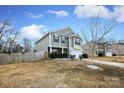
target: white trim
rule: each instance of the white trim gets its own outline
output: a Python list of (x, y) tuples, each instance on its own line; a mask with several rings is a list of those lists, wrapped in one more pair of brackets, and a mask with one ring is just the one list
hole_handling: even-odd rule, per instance
[(51, 46), (51, 33), (49, 33), (49, 46)]
[(72, 37), (76, 35), (76, 34), (75, 33), (70, 36)]
[(69, 50), (69, 59), (70, 57), (71, 48), (71, 44), (70, 40), (71, 42), (71, 38), (70, 36), (68, 41), (69, 47), (68, 46)]
[[(50, 47), (60, 48), (67, 48), (70, 49), (68, 47), (56, 46), (51, 45), (53, 46)], [(49, 47), (51, 46), (47, 46)]]
[(64, 53), (64, 49), (62, 47), (62, 55)]
[(59, 40), (59, 46), (61, 46), (61, 36), (60, 35), (58, 36)]
[(52, 52), (51, 41), (51, 32), (49, 35), (49, 41), (50, 53)]
[[(72, 36), (74, 32), (70, 31), (68, 31), (66, 32), (60, 35), (62, 35), (63, 36), (69, 34), (73, 33), (72, 34)], [(71, 35), (70, 34), (70, 36), (71, 36)]]

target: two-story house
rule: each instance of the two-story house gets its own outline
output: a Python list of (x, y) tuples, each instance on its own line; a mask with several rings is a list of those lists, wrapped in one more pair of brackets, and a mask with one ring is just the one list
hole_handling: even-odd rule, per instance
[(82, 53), (82, 49), (81, 47), (82, 43), (82, 40), (79, 35), (73, 32), (71, 28), (67, 27), (68, 28), (59, 29), (55, 31), (52, 31), (43, 36), (42, 38), (35, 43), (36, 45), (36, 51), (41, 51), (48, 52), (48, 54), (54, 52), (56, 52), (60, 54), (64, 54), (64, 53), (68, 54), (68, 58), (70, 54), (71, 55), (75, 55), (77, 59)]
[[(123, 56), (124, 54), (124, 43), (114, 42), (115, 43), (105, 42), (98, 42), (100, 43), (95, 43), (94, 52), (94, 56), (111, 56), (115, 54), (115, 55), (119, 56)], [(82, 46), (83, 49), (83, 53), (88, 54), (88, 56), (91, 56), (92, 54), (91, 50), (92, 52), (92, 47), (91, 49), (87, 43), (86, 43)], [(91, 44), (90, 42), (89, 44)]]

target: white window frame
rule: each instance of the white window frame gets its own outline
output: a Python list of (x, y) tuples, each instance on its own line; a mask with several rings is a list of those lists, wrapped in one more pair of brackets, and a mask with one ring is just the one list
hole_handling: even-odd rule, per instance
[(57, 35), (53, 35), (53, 42), (59, 42), (59, 36)]
[(80, 39), (79, 38), (75, 38), (75, 45), (80, 45)]
[(61, 38), (61, 43), (66, 43), (66, 39), (63, 35)]

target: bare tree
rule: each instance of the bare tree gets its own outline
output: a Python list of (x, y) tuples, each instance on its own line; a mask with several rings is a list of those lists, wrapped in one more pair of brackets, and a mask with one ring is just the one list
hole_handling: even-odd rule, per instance
[(12, 52), (12, 49), (14, 45), (15, 40), (18, 35), (19, 32), (16, 32), (13, 37), (14, 38), (10, 38), (9, 46), (8, 51), (11, 52)]
[(120, 40), (117, 42), (124, 45), (124, 40)]
[[(3, 34), (5, 34), (7, 32), (11, 31), (13, 28), (11, 24), (8, 20), (4, 20), (6, 21), (0, 21), (0, 25), (1, 23), (0, 28), (0, 41), (2, 38)], [(10, 27), (10, 28), (9, 29), (9, 27)], [(11, 29), (11, 27), (12, 27), (12, 28)]]
[(104, 43), (105, 42), (108, 42), (108, 44), (112, 44), (116, 43), (116, 39), (114, 37), (110, 36), (109, 38), (105, 39)]
[[(0, 47), (1, 45), (0, 51), (1, 53), (10, 51), (12, 47), (19, 32), (17, 32), (12, 24), (9, 20), (4, 20), (6, 21), (0, 21)], [(4, 41), (4, 45), (3, 43)]]
[(91, 52), (92, 63), (94, 58), (96, 47), (97, 47), (97, 43), (99, 43), (105, 41), (105, 39), (109, 37), (110, 39), (110, 35), (113, 33), (111, 33), (114, 27), (118, 25), (117, 24), (116, 22), (113, 22), (113, 20), (108, 22), (102, 22), (104, 21), (100, 20), (100, 16), (99, 11), (97, 15), (97, 16), (92, 17), (91, 21), (84, 27), (81, 28), (82, 36), (82, 37), (85, 42), (85, 47), (83, 47), (84, 50), (89, 51), (90, 54)]

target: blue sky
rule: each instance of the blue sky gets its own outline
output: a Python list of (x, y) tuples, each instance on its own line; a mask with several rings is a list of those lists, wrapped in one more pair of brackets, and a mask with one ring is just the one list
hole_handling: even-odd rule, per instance
[(81, 26), (90, 20), (96, 12), (96, 9), (99, 8), (101, 12), (101, 16), (100, 14), (101, 19), (99, 20), (102, 20), (106, 22), (113, 20), (118, 23), (118, 25), (114, 30), (113, 32), (115, 33), (114, 36), (117, 40), (119, 39), (123, 39), (124, 33), (124, 6), (69, 6), (71, 5), (65, 6), (67, 5), (61, 6), (53, 5), (49, 6), (45, 5), (37, 6), (39, 5), (15, 6), (13, 5), (7, 6), (0, 5), (0, 20), (4, 20), (8, 19), (12, 22), (18, 32), (19, 30), (21, 34), (21, 37), (28, 37), (34, 39), (34, 41), (38, 40), (41, 36), (42, 37), (43, 32), (65, 27), (71, 27), (74, 31), (75, 32), (80, 34), (80, 30)]

